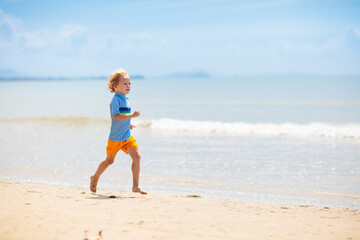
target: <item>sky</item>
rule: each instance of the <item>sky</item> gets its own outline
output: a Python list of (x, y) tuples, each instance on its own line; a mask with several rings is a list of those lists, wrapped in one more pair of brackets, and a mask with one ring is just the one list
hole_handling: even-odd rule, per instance
[(224, 0), (145, 1), (139, 0), (128, 1), (122, 0), (115, 1), (81, 0), (77, 1), (35, 0), (0, 0), (0, 75), (85, 77), (109, 75), (115, 69), (124, 68), (131, 74), (142, 74), (146, 76), (159, 76), (179, 72), (186, 73), (205, 72), (213, 76), (226, 76), (280, 74), (360, 75), (360, 1), (342, 0), (246, 0), (242, 1)]

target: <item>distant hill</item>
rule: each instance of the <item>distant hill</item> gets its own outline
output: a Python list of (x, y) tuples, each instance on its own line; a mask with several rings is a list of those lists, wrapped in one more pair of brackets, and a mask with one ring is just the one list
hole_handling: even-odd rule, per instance
[[(16, 81), (20, 81), (33, 80), (42, 81), (61, 80), (101, 80), (108, 79), (108, 76), (99, 76), (79, 77), (38, 77), (20, 76), (4, 74), (1, 74), (1, 71), (0, 73), (0, 81), (9, 81), (7, 80)], [(130, 78), (133, 79), (143, 79), (146, 77), (143, 75), (130, 75)]]

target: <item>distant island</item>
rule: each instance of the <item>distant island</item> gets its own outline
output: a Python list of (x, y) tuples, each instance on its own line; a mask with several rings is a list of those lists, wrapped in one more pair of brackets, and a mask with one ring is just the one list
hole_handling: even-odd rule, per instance
[[(62, 81), (71, 80), (101, 80), (108, 79), (108, 76), (103, 75), (97, 76), (86, 76), (76, 77), (54, 76), (43, 76), (39, 77), (33, 76), (23, 76), (15, 74), (1, 74), (1, 71), (0, 74), (0, 81), (48, 81), (57, 80), (55, 81), (64, 80)], [(212, 77), (207, 73), (202, 71), (197, 71), (199, 72), (176, 72), (164, 75), (158, 76), (156, 77), (158, 78), (169, 79), (184, 79), (199, 78), (197, 79), (204, 78), (208, 78)], [(130, 75), (130, 78), (135, 80), (140, 80), (145, 79), (145, 76), (140, 74), (133, 74), (135, 75)]]
[[(99, 76), (79, 77), (39, 77), (19, 76), (0, 76), (0, 81), (7, 81), (11, 80), (12, 81), (27, 81), (25, 80), (34, 81), (34, 80), (41, 81), (62, 80), (101, 80), (108, 79), (108, 76)], [(133, 79), (143, 79), (146, 77), (143, 75), (130, 75), (130, 78)]]

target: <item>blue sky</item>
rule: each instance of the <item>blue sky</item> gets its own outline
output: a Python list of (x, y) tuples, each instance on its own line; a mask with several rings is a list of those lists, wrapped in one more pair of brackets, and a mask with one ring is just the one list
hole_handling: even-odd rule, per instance
[(33, 76), (80, 76), (107, 75), (115, 69), (122, 67), (132, 74), (143, 74), (147, 76), (155, 76), (177, 72), (192, 72), (203, 71), (213, 75), (228, 75), (299, 74), (344, 75), (360, 75), (360, 1), (336, 0), (286, 0), (232, 1), (228, 0), (168, 1), (108, 1), (0, 0), (0, 73)]

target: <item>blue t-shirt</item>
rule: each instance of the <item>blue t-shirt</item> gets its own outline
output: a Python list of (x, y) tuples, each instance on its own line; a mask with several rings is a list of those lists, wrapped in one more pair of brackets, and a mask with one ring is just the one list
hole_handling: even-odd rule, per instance
[(112, 120), (110, 133), (109, 138), (109, 140), (118, 141), (124, 141), (131, 137), (130, 124), (130, 120), (132, 119), (120, 120), (117, 121), (112, 117), (120, 113), (131, 113), (131, 109), (130, 104), (127, 97), (123, 94), (119, 93), (115, 93), (115, 94), (110, 104), (110, 108), (111, 118)]

